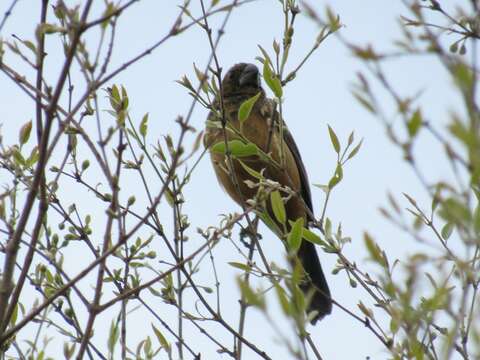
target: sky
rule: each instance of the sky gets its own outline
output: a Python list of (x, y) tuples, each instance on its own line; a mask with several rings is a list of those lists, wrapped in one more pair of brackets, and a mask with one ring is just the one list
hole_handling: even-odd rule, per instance
[[(358, 104), (351, 94), (351, 87), (357, 73), (366, 69), (348, 50), (337, 37), (332, 36), (323, 43), (284, 91), (284, 118), (295, 138), (307, 170), (311, 184), (326, 184), (334, 171), (336, 158), (328, 137), (327, 124), (332, 126), (344, 145), (350, 132), (354, 131), (356, 140), (364, 139), (360, 152), (346, 167), (343, 180), (333, 193), (327, 214), (335, 226), (341, 221), (344, 234), (353, 238), (345, 250), (346, 256), (374, 275), (376, 268), (368, 261), (363, 245), (363, 232), (367, 230), (392, 257), (401, 259), (419, 249), (412, 239), (392, 226), (380, 215), (378, 208), (385, 203), (388, 190), (397, 198), (402, 207), (408, 206), (400, 194), (407, 193), (415, 197), (428, 210), (430, 203), (413, 172), (403, 161), (401, 152), (389, 143), (382, 125)], [(210, 52), (208, 40), (202, 28), (195, 27), (173, 38), (114, 79), (112, 83), (124, 85), (130, 96), (130, 115), (138, 122), (146, 112), (150, 114), (148, 142), (153, 145), (161, 136), (171, 133), (178, 136), (177, 116), (186, 114), (192, 101), (185, 90), (175, 82), (185, 74), (194, 79), (193, 63), (200, 69), (205, 68)], [(273, 39), (280, 41), (282, 32), (282, 12), (278, 1), (260, 0), (235, 9), (226, 27), (217, 52), (222, 67), (226, 69), (238, 62), (256, 62), (255, 57), (260, 55), (258, 45), (270, 50)], [(343, 38), (360, 45), (372, 43), (378, 49), (392, 49), (392, 42), (400, 37), (399, 15), (408, 13), (400, 1), (368, 0), (358, 1), (330, 0), (309, 3), (322, 15), (327, 4), (338, 14), (344, 27), (340, 30)], [(387, 73), (402, 95), (412, 95), (423, 89), (419, 103), (426, 105), (424, 114), (442, 129), (448, 118), (447, 110), (458, 107), (458, 99), (451, 89), (452, 81), (432, 57), (418, 57), (413, 59), (399, 59), (388, 64)], [(120, 18), (117, 28), (117, 42), (113, 50), (111, 70), (138, 54), (168, 32), (178, 11), (179, 1), (151, 1), (138, 1)], [(380, 342), (360, 324), (337, 308), (333, 314), (309, 329), (324, 359), (383, 359), (388, 357)], [(193, 248), (200, 243), (195, 229), (218, 223), (221, 214), (239, 211), (238, 207), (223, 191), (217, 183), (208, 158), (203, 158), (185, 192), (185, 212), (189, 214), (191, 225), (189, 232)], [(15, 142), (20, 125), (34, 117), (34, 104), (1, 73), (2, 103), (0, 113), (1, 132), (7, 145)], [(234, 323), (238, 313), (235, 278), (238, 272), (226, 263), (240, 259), (233, 246), (225, 241), (215, 249), (216, 267), (219, 272), (223, 297), (231, 297), (226, 302), (222, 313)], [(335, 276), (330, 273), (337, 261), (334, 254), (319, 253), (334, 298), (346, 307), (359, 313), (356, 306), (359, 300), (372, 304), (362, 289), (350, 287), (346, 276), (342, 273)], [(38, 4), (20, 0), (0, 35), (7, 40), (14, 34), (24, 39), (33, 38), (35, 21), (38, 17)], [(246, 336), (265, 348), (274, 359), (289, 359), (266, 318), (254, 310), (248, 315), (251, 325), (246, 332)], [(448, 169), (438, 165), (439, 147), (428, 134), (421, 133), (419, 144), (415, 148), (421, 167), (432, 181), (451, 176)], [(300, 16), (296, 23), (293, 46), (287, 69), (293, 69), (312, 45), (319, 30), (318, 26), (305, 16)], [(53, 37), (47, 44), (46, 76), (52, 81), (56, 79), (62, 59)], [(64, 197), (86, 212), (97, 203), (95, 198), (77, 194), (75, 182), (65, 184)], [(195, 346), (205, 359), (224, 358), (195, 329), (187, 327), (188, 335), (199, 339)], [(285, 264), (283, 248), (271, 233), (265, 231), (264, 247), (274, 261)], [(144, 334), (146, 314), (140, 313), (132, 323), (132, 346)], [(73, 272), (86, 263), (74, 251), (82, 251), (79, 244), (66, 257), (66, 266)], [(203, 129), (207, 111), (197, 105), (190, 122), (199, 131)], [(125, 190), (136, 195), (141, 205), (147, 196), (138, 188), (138, 179), (131, 177), (125, 185)], [(319, 214), (324, 200), (323, 192), (312, 185), (313, 207)], [(78, 97), (83, 91), (80, 73), (73, 73), (74, 93)], [(274, 318), (280, 316), (275, 298), (269, 295), (268, 302)], [(220, 14), (211, 19), (210, 25), (216, 32), (224, 16)], [(9, 55), (5, 60), (32, 75), (17, 59)], [(198, 276), (207, 284), (214, 285), (208, 269)], [(107, 314), (99, 318), (99, 324), (110, 323), (113, 315)], [(160, 207), (160, 215), (170, 216), (168, 204)], [(395, 110), (384, 97), (387, 114), (394, 114)], [(198, 16), (200, 12), (197, 1), (193, 0), (192, 13)], [(94, 14), (102, 10), (101, 1), (95, 1)], [(5, 13), (8, 3), (2, 2), (0, 12)], [(193, 143), (194, 135), (186, 139), (189, 146)], [(90, 292), (92, 282), (82, 285)], [(246, 359), (256, 358), (250, 353)]]

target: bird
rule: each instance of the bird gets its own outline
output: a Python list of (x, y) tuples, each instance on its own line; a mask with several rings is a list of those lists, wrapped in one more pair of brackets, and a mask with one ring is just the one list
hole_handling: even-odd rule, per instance
[[(249, 199), (253, 199), (257, 193), (258, 174), (275, 184), (291, 189), (295, 196), (287, 196), (284, 206), (287, 219), (286, 223), (287, 231), (291, 228), (291, 222), (303, 217), (305, 224), (313, 220), (313, 207), (307, 173), (294, 138), (276, 109), (275, 101), (267, 97), (261, 83), (260, 71), (256, 65), (248, 63), (238, 63), (228, 70), (222, 80), (219, 93), (214, 103), (214, 108), (208, 115), (204, 138), (204, 145), (209, 151), (212, 164), (218, 181), (231, 198), (240, 205), (245, 207)], [(304, 275), (299, 286), (309, 300), (307, 312), (312, 314), (311, 324), (314, 324), (332, 311), (332, 300), (329, 289), (314, 243), (302, 239), (301, 244), (296, 254), (296, 258), (303, 267)], [(225, 143), (239, 139), (245, 144), (253, 144), (260, 154), (238, 157), (227, 157), (226, 151), (214, 151), (216, 147), (223, 148)], [(239, 119), (239, 111), (242, 104), (255, 96), (256, 100), (246, 119)], [(271, 204), (266, 200), (265, 211), (277, 226), (277, 230), (283, 227), (275, 218)]]

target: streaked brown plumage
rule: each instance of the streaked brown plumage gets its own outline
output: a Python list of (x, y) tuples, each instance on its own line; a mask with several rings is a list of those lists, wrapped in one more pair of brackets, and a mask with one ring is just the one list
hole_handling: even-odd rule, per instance
[[(289, 187), (299, 195), (291, 197), (285, 204), (287, 219), (294, 221), (302, 216), (306, 222), (312, 220), (306, 208), (313, 214), (313, 210), (309, 185), (307, 175), (300, 154), (292, 136), (284, 124), (281, 132), (278, 125), (271, 128), (272, 121), (278, 124), (279, 116), (275, 109), (274, 102), (266, 97), (264, 91), (261, 87), (258, 68), (252, 64), (239, 63), (232, 67), (226, 74), (222, 82), (223, 100), (224, 111), (226, 120), (231, 126), (241, 132), (244, 138), (258, 146), (264, 152), (270, 154), (273, 161), (266, 160), (256, 155), (245, 157), (241, 159), (247, 166), (259, 172), (263, 170), (264, 177)], [(311, 321), (314, 323), (331, 312), (332, 306), (329, 289), (318, 258), (314, 245), (307, 241), (303, 241), (297, 253), (298, 258), (308, 276), (300, 286), (305, 293), (314, 291), (308, 311), (316, 310), (319, 314)], [(245, 170), (236, 159), (232, 159), (233, 168), (237, 185), (233, 182), (233, 177), (227, 170), (229, 166), (223, 153), (210, 151), (211, 158), (215, 172), (220, 183), (231, 197), (239, 204), (245, 204), (246, 200), (255, 197), (258, 189), (247, 186), (244, 180), (258, 181)], [(205, 146), (209, 147), (217, 143), (225, 141), (223, 129), (219, 126), (211, 126), (212, 122), (221, 123), (221, 119), (211, 111), (208, 119), (211, 123), (207, 127), (204, 139)], [(238, 120), (238, 111), (241, 103), (259, 93), (261, 93), (250, 114), (241, 127)], [(233, 131), (226, 131), (228, 141), (240, 138)], [(275, 219), (270, 206), (266, 206), (271, 218)], [(282, 160), (280, 150), (282, 145), (284, 150)]]

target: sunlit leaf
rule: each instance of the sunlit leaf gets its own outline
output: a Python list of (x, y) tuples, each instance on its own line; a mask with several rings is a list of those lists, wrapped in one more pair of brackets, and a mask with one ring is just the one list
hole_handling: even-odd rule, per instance
[(385, 261), (383, 257), (381, 249), (379, 247), (374, 240), (370, 236), (368, 233), (364, 233), (364, 242), (371, 259), (382, 266), (385, 266)]
[(237, 282), (240, 288), (241, 293), (245, 300), (248, 304), (259, 308), (261, 309), (265, 309), (265, 300), (262, 294), (260, 293), (255, 292), (250, 286), (250, 285), (247, 281), (243, 280), (239, 277), (238, 279), (237, 277)]
[(341, 148), (340, 145), (338, 138), (333, 129), (328, 125), (328, 129), (330, 138), (333, 146), (336, 153), (339, 154)]
[(229, 262), (227, 263), (233, 267), (237, 268), (246, 272), (250, 272), (251, 271), (251, 267), (249, 265), (237, 262)]
[(448, 240), (451, 235), (454, 228), (454, 224), (452, 223), (447, 223), (442, 227), (441, 231), (441, 235), (444, 240)]
[(143, 138), (145, 138), (147, 134), (148, 126), (148, 119), (149, 115), (147, 112), (143, 117), (139, 127), (139, 131)]
[(247, 165), (242, 161), (240, 160), (238, 160), (240, 164), (245, 170), (248, 174), (257, 179), (259, 179), (259, 180), (264, 178), (260, 172), (258, 172)]
[(304, 224), (304, 219), (302, 218), (298, 218), (292, 225), (291, 229), (287, 237), (287, 242), (290, 250), (294, 252), (298, 251), (300, 247), (302, 239), (303, 230)]
[(285, 224), (286, 220), (286, 213), (284, 203), (280, 193), (278, 190), (276, 190), (271, 192), (270, 197), (271, 204), (274, 215), (277, 221), (281, 223), (281, 224)]
[[(231, 155), (235, 157), (244, 157), (248, 156), (257, 155), (259, 150), (255, 144), (251, 143), (244, 143), (239, 140), (232, 140), (228, 142), (228, 149)], [(225, 154), (227, 149), (226, 143), (222, 141), (215, 144), (211, 147), (211, 151), (213, 152)]]
[(407, 124), (408, 134), (409, 132), (410, 137), (414, 137), (418, 132), (422, 124), (422, 117), (420, 109), (417, 109), (409, 120)]
[(258, 93), (258, 94), (250, 98), (242, 103), (239, 108), (238, 113), (238, 119), (241, 125), (242, 124), (243, 124), (246, 119), (248, 119), (249, 116), (253, 107), (260, 96), (261, 92)]
[(304, 228), (302, 234), (303, 239), (315, 244), (324, 246), (328, 246), (329, 245), (316, 234), (307, 228)]
[(282, 310), (285, 315), (290, 315), (292, 311), (290, 302), (285, 291), (278, 283), (274, 283), (274, 286), (276, 291), (277, 297), (281, 306)]
[(112, 354), (113, 354), (115, 347), (116, 344), (119, 338), (119, 331), (118, 322), (114, 321), (111, 322), (111, 323), (108, 340), (108, 349), (111, 355)]
[(360, 104), (366, 109), (373, 114), (377, 113), (376, 112), (374, 105), (364, 96), (361, 94), (355, 91), (352, 92), (353, 95)]
[(32, 121), (30, 120), (21, 127), (19, 135), (19, 139), (20, 145), (23, 145), (27, 143), (30, 137), (31, 132), (32, 128)]
[(334, 188), (343, 178), (343, 170), (341, 164), (337, 164), (337, 166), (335, 172), (333, 176), (330, 180), (328, 186), (328, 187), (330, 190)]
[(347, 158), (347, 160), (348, 160), (354, 157), (359, 151), (362, 145), (363, 141), (363, 138), (354, 148), (349, 154)]
[(170, 351), (171, 346), (165, 337), (161, 332), (160, 330), (156, 328), (152, 323), (151, 326), (154, 332), (156, 337), (160, 344), (163, 348), (167, 349), (167, 351)]
[(281, 98), (283, 94), (283, 91), (282, 86), (280, 81), (273, 73), (270, 66), (270, 61), (264, 61), (263, 68), (263, 75), (265, 82), (268, 86), (273, 92), (277, 98)]

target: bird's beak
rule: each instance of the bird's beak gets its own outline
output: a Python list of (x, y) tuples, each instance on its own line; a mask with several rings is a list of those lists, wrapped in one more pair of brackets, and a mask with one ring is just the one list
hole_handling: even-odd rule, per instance
[(248, 64), (243, 70), (239, 78), (239, 85), (243, 87), (243, 86), (247, 86), (259, 88), (260, 86), (260, 74), (258, 69), (257, 66), (256, 66), (252, 64)]

